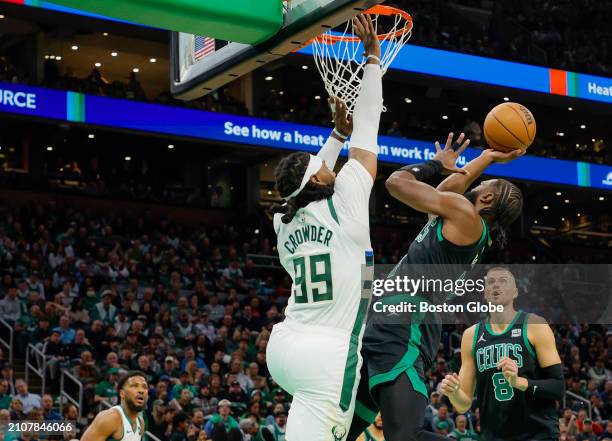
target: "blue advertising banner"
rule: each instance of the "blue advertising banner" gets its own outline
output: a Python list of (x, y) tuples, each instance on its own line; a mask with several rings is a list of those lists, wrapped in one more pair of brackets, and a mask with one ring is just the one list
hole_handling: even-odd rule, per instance
[[(298, 150), (317, 152), (330, 134), (330, 128), (282, 122), (272, 120), (210, 112), (96, 96), (12, 84), (0, 83), (0, 112), (28, 115), (65, 121), (206, 140), (292, 151)], [(509, 164), (494, 165), (487, 170), (488, 175), (509, 178), (585, 187), (612, 189), (612, 166), (600, 165), (530, 156), (525, 156)], [(432, 158), (435, 154), (434, 142), (384, 136), (379, 136), (380, 161), (389, 163), (406, 164), (421, 162)], [(480, 153), (480, 149), (470, 148), (458, 159), (461, 167)], [(347, 155), (349, 145), (345, 145), (342, 155)]]

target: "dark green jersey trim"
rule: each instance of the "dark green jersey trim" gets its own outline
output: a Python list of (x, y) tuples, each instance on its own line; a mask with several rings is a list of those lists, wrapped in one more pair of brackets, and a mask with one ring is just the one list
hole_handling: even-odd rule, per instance
[(373, 423), (377, 415), (377, 412), (375, 412), (370, 409), (358, 400), (356, 400), (355, 407), (355, 414), (363, 420), (369, 423)]
[[(475, 246), (480, 245), (484, 242), (485, 238), (488, 238), (488, 242), (491, 242), (488, 228), (485, 221), (481, 216), (481, 221), (483, 225), (483, 228), (481, 236), (477, 244), (473, 245), (465, 245), (468, 246)], [(444, 237), (442, 233), (443, 218), (439, 217), (437, 228), (437, 237), (440, 242), (444, 241)], [(460, 244), (455, 246), (461, 246)], [(448, 242), (451, 243), (453, 242)]]
[(527, 312), (524, 319), (522, 333), (523, 335), (524, 343), (528, 351), (534, 359), (537, 359), (537, 357), (534, 349), (528, 338), (528, 318), (529, 314)]
[(478, 335), (480, 331), (480, 323), (479, 321), (476, 325), (474, 332), (472, 348), (471, 352), (474, 359), (475, 361), (476, 357), (476, 354), (475, 354), (478, 336)]
[(495, 333), (492, 329), (489, 322), (490, 319), (488, 318), (485, 323), (485, 327), (486, 329), (491, 335), (496, 336), (501, 336), (507, 333), (515, 324), (518, 319), (522, 314), (522, 313), (521, 309), (516, 314), (511, 323), (507, 326), (505, 330), (499, 333)]
[(340, 224), (334, 205), (331, 197), (327, 199), (328, 206), (332, 217), (333, 218), (339, 226)]
[(359, 346), (359, 340), (364, 319), (369, 302), (369, 298), (361, 298), (359, 305), (357, 315), (351, 335), (350, 340), (341, 392), (340, 402), (339, 404), (342, 411), (345, 412), (349, 409), (353, 395), (353, 390), (356, 379), (359, 356), (358, 350)]

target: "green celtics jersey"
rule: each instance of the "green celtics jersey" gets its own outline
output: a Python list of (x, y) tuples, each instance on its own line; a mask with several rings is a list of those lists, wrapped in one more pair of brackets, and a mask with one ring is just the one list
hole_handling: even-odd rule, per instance
[(496, 366), (501, 357), (508, 357), (516, 361), (519, 371), (519, 376), (534, 379), (540, 378), (541, 370), (538, 364), (535, 351), (528, 339), (527, 332), (527, 313), (519, 311), (503, 333), (494, 333), (488, 320), (482, 321), (476, 325), (472, 350), (477, 369), (476, 376), (476, 395), (481, 417), (481, 440), (486, 441), (513, 441), (558, 439), (559, 427), (554, 400), (530, 398), (523, 392), (510, 386)]
[(458, 441), (478, 441), (480, 440), (479, 436), (475, 433), (467, 429), (462, 432), (455, 428), (448, 436), (449, 438), (454, 439)]
[(373, 181), (372, 177), (358, 161), (351, 159), (342, 168), (334, 182), (334, 193), (330, 198), (309, 203), (306, 207), (300, 208), (291, 222), (285, 224), (281, 220), (282, 214), (275, 214), (274, 221), (280, 262), (292, 279), (292, 293), (285, 312), (286, 321), (296, 324), (318, 325), (343, 329), (350, 333), (354, 330), (356, 319), (364, 313), (368, 303), (361, 300), (361, 276), (362, 268), (372, 256), (370, 240), (368, 204)]

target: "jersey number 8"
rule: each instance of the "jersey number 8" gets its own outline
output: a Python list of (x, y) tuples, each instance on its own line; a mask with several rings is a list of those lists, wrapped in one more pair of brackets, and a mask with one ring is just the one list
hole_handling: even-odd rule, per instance
[[(308, 256), (308, 266), (306, 261), (306, 257), (300, 257), (293, 259), (294, 270), (295, 278), (294, 285), (295, 303), (309, 303), (309, 290), (311, 294), (312, 302), (328, 301), (333, 299), (333, 291), (330, 253), (325, 254), (314, 255)], [(323, 282), (325, 285), (325, 291), (321, 292)]]
[(508, 401), (512, 399), (514, 395), (514, 391), (501, 372), (498, 372), (492, 375), (492, 379), (494, 390), (495, 398), (499, 401)]

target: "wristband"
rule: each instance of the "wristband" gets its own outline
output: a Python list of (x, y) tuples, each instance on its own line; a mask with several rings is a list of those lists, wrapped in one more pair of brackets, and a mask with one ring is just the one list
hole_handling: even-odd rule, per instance
[(409, 172), (414, 175), (417, 180), (422, 181), (426, 180), (440, 173), (444, 170), (441, 162), (437, 160), (429, 160), (424, 163), (416, 164), (403, 167), (400, 170)]
[(366, 63), (367, 61), (367, 60), (372, 59), (376, 60), (380, 65), (381, 61), (379, 57), (375, 55), (368, 55), (366, 58)]
[(336, 135), (341, 138), (343, 139), (341, 140), (346, 140), (348, 136), (341, 133), (334, 127), (333, 132)]

